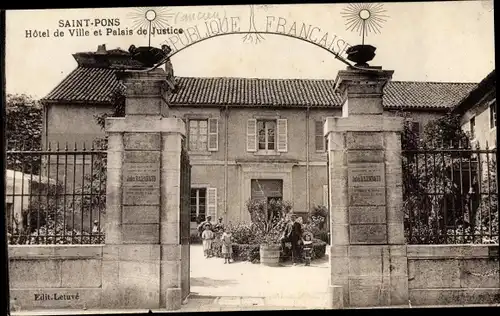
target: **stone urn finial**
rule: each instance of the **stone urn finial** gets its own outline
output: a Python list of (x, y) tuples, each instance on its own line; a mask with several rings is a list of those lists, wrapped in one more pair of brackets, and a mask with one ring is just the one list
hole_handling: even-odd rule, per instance
[(170, 50), (164, 48), (162, 49), (154, 47), (146, 46), (135, 47), (134, 45), (130, 45), (129, 52), (131, 54), (131, 58), (141, 63), (145, 67), (152, 67), (167, 57)]
[(369, 66), (367, 62), (372, 60), (375, 56), (375, 53), (376, 47), (369, 45), (357, 45), (355, 46), (350, 47), (346, 50), (347, 56), (348, 54), (347, 59), (356, 63), (355, 66), (367, 67)]

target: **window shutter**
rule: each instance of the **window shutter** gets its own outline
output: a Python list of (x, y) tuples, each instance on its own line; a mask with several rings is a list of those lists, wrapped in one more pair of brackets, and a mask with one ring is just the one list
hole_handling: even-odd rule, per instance
[(257, 123), (256, 119), (248, 119), (247, 124), (247, 151), (249, 152), (253, 152), (257, 151)]
[(216, 220), (217, 210), (217, 188), (207, 188), (207, 216), (211, 216), (212, 220)]
[(328, 209), (328, 185), (323, 185), (323, 205), (327, 207)]
[(323, 121), (315, 121), (315, 137), (316, 151), (324, 151), (325, 149), (325, 138), (323, 134)]
[(211, 118), (209, 119), (208, 120), (208, 150), (211, 151), (218, 151), (218, 119), (216, 118)]
[(277, 146), (278, 152), (286, 152), (288, 151), (287, 144), (287, 119), (278, 119), (277, 122)]

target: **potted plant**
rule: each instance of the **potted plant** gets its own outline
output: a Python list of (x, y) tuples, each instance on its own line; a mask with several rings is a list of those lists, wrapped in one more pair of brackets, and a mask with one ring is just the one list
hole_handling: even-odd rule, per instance
[(279, 200), (272, 200), (268, 203), (261, 200), (254, 199), (247, 202), (247, 208), (250, 214), (252, 224), (252, 228), (255, 232), (256, 240), (260, 245), (260, 260), (261, 264), (272, 266), (276, 266), (279, 265), (279, 261), (281, 248), (280, 240), (284, 226), (285, 216), (291, 209), (291, 204), (287, 202), (283, 202)]

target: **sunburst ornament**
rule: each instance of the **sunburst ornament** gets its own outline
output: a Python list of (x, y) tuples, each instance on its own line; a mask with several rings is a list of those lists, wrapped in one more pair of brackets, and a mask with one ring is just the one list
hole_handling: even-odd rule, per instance
[(379, 35), (383, 24), (388, 16), (384, 14), (387, 10), (384, 10), (383, 4), (367, 3), (353, 3), (355, 4), (350, 4), (340, 13), (346, 20), (346, 27), (348, 31), (354, 31), (359, 33), (362, 37), (362, 45), (364, 45), (364, 40), (368, 32), (379, 33)]
[(137, 8), (128, 15), (134, 21), (132, 27), (134, 30), (139, 28), (143, 28), (148, 29), (149, 39), (149, 47), (152, 33), (152, 28), (161, 29), (166, 29), (170, 27), (170, 21), (176, 16), (171, 10), (167, 8), (156, 7), (154, 8)]

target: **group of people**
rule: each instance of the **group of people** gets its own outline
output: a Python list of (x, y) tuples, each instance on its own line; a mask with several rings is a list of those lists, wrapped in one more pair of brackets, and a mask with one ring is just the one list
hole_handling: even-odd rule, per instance
[[(302, 222), (302, 218), (297, 218), (296, 214), (287, 214), (284, 225), (281, 240), (280, 238), (282, 250), (284, 249), (287, 242), (291, 243), (292, 264), (295, 265), (304, 257), (306, 266), (310, 264), (312, 247), (312, 238), (311, 234), (303, 231)], [(304, 256), (302, 256), (302, 251), (304, 252)]]
[(215, 233), (219, 233), (222, 232), (221, 238), (222, 246), (222, 253), (225, 261), (223, 262), (228, 265), (232, 259), (232, 237), (231, 232), (227, 229), (223, 223), (223, 218), (221, 217), (215, 225), (212, 225), (211, 220), (211, 216), (207, 216), (205, 221), (199, 224), (198, 229), (201, 235), (203, 245), (203, 249), (205, 258), (213, 257), (212, 248), (212, 243), (215, 238)]
[[(296, 214), (287, 214), (282, 230), (282, 235), (280, 239), (283, 251), (287, 242), (291, 243), (292, 260), (292, 264), (295, 265), (303, 258), (305, 259), (305, 264), (309, 265), (311, 259), (312, 243), (312, 236), (308, 232), (304, 233), (301, 218), (297, 218)], [(205, 221), (198, 225), (198, 230), (201, 236), (205, 258), (209, 258), (213, 257), (212, 247), (212, 243), (217, 233), (222, 233), (220, 238), (222, 243), (222, 253), (226, 264), (231, 263), (232, 257), (232, 235), (228, 228), (224, 225), (222, 216), (214, 226), (211, 221), (211, 216), (207, 216)], [(302, 257), (302, 250), (304, 255)]]

